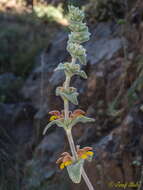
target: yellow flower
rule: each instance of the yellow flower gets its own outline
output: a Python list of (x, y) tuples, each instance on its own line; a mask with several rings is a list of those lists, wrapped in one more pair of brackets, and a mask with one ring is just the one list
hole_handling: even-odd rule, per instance
[(63, 152), (65, 153), (62, 153), (60, 158), (55, 162), (58, 164), (60, 164), (60, 168), (61, 170), (70, 165), (73, 163), (72, 156), (67, 152)]
[(94, 154), (92, 151), (88, 151), (87, 153), (86, 151), (86, 155), (91, 156), (95, 155)]
[(67, 166), (71, 165), (72, 163), (73, 162), (69, 160), (69, 161), (64, 162), (64, 165)]
[(88, 156), (85, 154), (87, 153), (81, 155), (82, 160), (83, 159), (87, 159)]
[(70, 161), (63, 162), (60, 164), (60, 168), (61, 170), (65, 168), (67, 166), (71, 165), (72, 163), (72, 161), (68, 160)]
[(50, 117), (50, 121), (51, 121), (55, 120), (59, 118), (60, 117), (54, 115)]
[(65, 164), (63, 162), (62, 164), (61, 162), (60, 167), (61, 170), (65, 168)]

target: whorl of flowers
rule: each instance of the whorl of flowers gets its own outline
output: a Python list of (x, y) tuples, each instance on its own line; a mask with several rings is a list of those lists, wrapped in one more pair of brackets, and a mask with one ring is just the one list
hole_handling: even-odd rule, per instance
[(69, 39), (67, 43), (67, 50), (72, 58), (71, 62), (60, 63), (55, 70), (56, 71), (60, 70), (64, 71), (66, 78), (65, 83), (64, 81), (63, 86), (57, 87), (56, 91), (56, 95), (61, 97), (64, 103), (64, 110), (61, 111), (55, 110), (49, 112), (50, 116), (50, 121), (46, 127), (43, 133), (44, 135), (51, 125), (56, 125), (64, 129), (67, 135), (72, 155), (66, 152), (65, 151), (57, 161), (58, 164), (60, 164), (60, 169), (64, 169), (66, 166), (69, 176), (74, 183), (80, 183), (82, 175), (89, 189), (93, 190), (93, 187), (88, 178), (83, 168), (84, 162), (86, 160), (91, 161), (93, 154), (92, 147), (76, 148), (75, 147), (72, 135), (72, 127), (78, 123), (82, 123), (93, 122), (94, 119), (87, 117), (85, 112), (83, 110), (79, 109), (72, 111), (69, 110), (69, 103), (76, 105), (78, 105), (78, 100), (77, 98), (79, 94), (76, 88), (70, 87), (70, 83), (71, 79), (74, 75), (78, 75), (86, 80), (87, 76), (86, 73), (81, 69), (80, 64), (86, 65), (86, 49), (80, 44), (89, 40), (90, 33), (88, 32), (88, 28), (84, 22), (83, 23), (84, 17), (84, 12), (78, 8), (71, 5), (67, 8), (69, 8), (69, 27), (71, 31), (69, 35)]

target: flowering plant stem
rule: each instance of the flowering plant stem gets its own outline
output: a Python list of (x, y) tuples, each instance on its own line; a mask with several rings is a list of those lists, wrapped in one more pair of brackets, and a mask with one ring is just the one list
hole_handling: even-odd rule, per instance
[(69, 6), (69, 23), (70, 23), (69, 27), (71, 31), (67, 45), (67, 50), (70, 54), (72, 58), (71, 62), (60, 63), (55, 70), (56, 71), (61, 70), (65, 72), (66, 79), (62, 86), (56, 88), (56, 95), (61, 97), (64, 102), (64, 110), (60, 111), (56, 110), (50, 111), (49, 114), (53, 116), (49, 117), (51, 122), (45, 127), (43, 134), (47, 133), (46, 132), (51, 126), (56, 124), (58, 126), (64, 128), (65, 132), (66, 132), (70, 147), (72, 156), (67, 152), (62, 153), (60, 158), (55, 162), (60, 165), (60, 169), (64, 169), (66, 166), (69, 176), (73, 183), (80, 183), (82, 177), (90, 190), (94, 190), (92, 185), (85, 172), (83, 167), (85, 160), (91, 161), (94, 154), (92, 147), (85, 147), (81, 149), (79, 146), (76, 147), (73, 140), (72, 131), (72, 127), (78, 123), (82, 123), (93, 122), (96, 120), (85, 116), (85, 112), (80, 109), (76, 109), (73, 111), (69, 111), (69, 102), (75, 105), (78, 105), (78, 100), (77, 98), (79, 94), (76, 88), (70, 87), (70, 83), (71, 79), (74, 75), (78, 75), (82, 78), (87, 79), (87, 75), (81, 68), (80, 64), (85, 65), (87, 64), (86, 55), (86, 51), (82, 45), (80, 44), (89, 40), (90, 33), (88, 32), (88, 28), (84, 22), (83, 24), (83, 20), (85, 16), (83, 11), (73, 6)]
[[(73, 158), (75, 159), (73, 160), (77, 160), (77, 155), (74, 143), (72, 135), (71, 130), (68, 131), (68, 129), (66, 132), (69, 143)], [(90, 190), (94, 190), (93, 186), (90, 181), (83, 167), (82, 172), (82, 176), (85, 182), (89, 189)]]
[[(78, 158), (78, 157), (75, 146), (72, 134), (71, 129), (67, 129), (66, 132), (68, 140), (72, 154), (74, 160), (75, 162)], [(88, 186), (89, 190), (94, 190), (93, 186), (90, 181), (83, 167), (82, 172), (82, 176), (87, 186)], [(69, 116), (69, 102), (66, 98), (64, 101), (64, 106), (65, 120), (68, 120)], [(67, 88), (69, 87), (71, 78), (68, 76), (66, 76), (65, 85), (65, 89), (69, 89)], [(77, 61), (75, 60), (77, 59), (74, 59), (73, 58), (72, 63)]]

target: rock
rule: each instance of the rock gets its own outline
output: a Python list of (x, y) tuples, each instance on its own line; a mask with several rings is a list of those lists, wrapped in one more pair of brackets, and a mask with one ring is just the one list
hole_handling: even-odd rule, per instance
[[(19, 182), (15, 176), (18, 174), (20, 179), (23, 172), (23, 169), (25, 161), (28, 157), (29, 156), (26, 152), (26, 146), (32, 142), (32, 139), (34, 135), (33, 121), (33, 117), (35, 113), (35, 111), (30, 103), (23, 102), (25, 103), (6, 104), (0, 103), (0, 134), (1, 144), (0, 142), (1, 157), (0, 159), (1, 165), (4, 169), (3, 175), (8, 179), (9, 183), (12, 187), (12, 188), (16, 188), (16, 185), (20, 183)], [(9, 179), (11, 180), (12, 178), (12, 183)], [(30, 155), (31, 157), (31, 153), (30, 151)]]
[[(64, 137), (66, 136), (65, 135), (64, 131), (58, 128), (57, 127), (54, 133), (49, 133), (49, 131), (48, 130), (47, 134), (40, 143), (35, 150), (35, 156), (32, 160), (27, 162), (25, 169), (25, 178), (23, 182), (25, 187), (24, 189), (35, 188), (40, 188), (40, 190), (43, 186), (45, 187), (47, 186), (48, 188), (47, 181), (47, 180), (55, 178), (55, 175), (57, 171), (56, 161), (58, 158), (58, 157), (63, 150), (65, 142)], [(51, 188), (49, 186), (49, 189), (53, 189), (55, 187)], [(59, 187), (61, 186), (60, 184)]]
[(55, 88), (55, 86), (62, 85), (64, 81), (65, 77), (65, 76), (64, 72), (60, 71), (57, 71), (53, 73), (49, 81), (52, 87)]
[(37, 147), (36, 151), (37, 153), (35, 154), (39, 155), (39, 151), (40, 152), (44, 154), (48, 154), (47, 153), (53, 154), (60, 151), (61, 148), (62, 150), (65, 142), (64, 143), (64, 139), (65, 135), (64, 130), (63, 130), (60, 128), (56, 128), (54, 132), (55, 133), (52, 133), (48, 134), (50, 132), (48, 131), (47, 130), (47, 135), (43, 138), (43, 139), (39, 146)]
[(21, 77), (16, 77), (14, 74), (10, 73), (5, 73), (0, 75), (0, 102), (15, 102), (19, 100), (21, 96), (20, 95), (19, 91), (21, 87), (23, 82)]
[(9, 104), (5, 104), (1, 103), (0, 106), (0, 126), (3, 136), (5, 139), (5, 133), (2, 132), (7, 131), (8, 135), (11, 136), (14, 141), (19, 144), (23, 144), (30, 140), (31, 136), (32, 138), (33, 126), (33, 117), (35, 113), (35, 111), (30, 103), (25, 103)]
[(119, 37), (114, 35), (118, 29), (120, 29), (117, 25), (111, 22), (107, 22), (109, 23), (104, 23), (98, 24), (96, 28), (92, 33), (91, 39), (90, 40), (87, 44), (86, 46), (88, 53), (88, 61), (89, 61), (91, 65), (97, 64), (98, 63), (104, 59), (104, 61), (106, 60), (110, 60), (116, 52), (118, 52), (122, 47), (122, 39)]
[(62, 82), (63, 80), (64, 75), (61, 76), (61, 75), (53, 73), (53, 71), (59, 63), (67, 60), (66, 44), (67, 38), (67, 34), (65, 33), (59, 33), (58, 35), (52, 43), (50, 47), (48, 48), (46, 53), (44, 53), (44, 57), (42, 63), (35, 68), (32, 73), (27, 80), (23, 87), (22, 92), (23, 96), (27, 99), (31, 99), (32, 102), (34, 107), (40, 111), (36, 114), (36, 118), (41, 118), (45, 116), (50, 110), (50, 104), (56, 100), (53, 100), (51, 100), (52, 96), (53, 96), (53, 99), (55, 99), (55, 95), (54, 97), (52, 93), (53, 93), (53, 88), (55, 91), (55, 86), (57, 86), (61, 80)]

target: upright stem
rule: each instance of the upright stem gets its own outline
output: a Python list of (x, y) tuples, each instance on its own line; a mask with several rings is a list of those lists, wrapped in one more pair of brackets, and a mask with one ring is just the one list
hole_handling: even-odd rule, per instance
[[(78, 159), (78, 157), (75, 147), (72, 135), (71, 130), (67, 130), (66, 132), (68, 139), (70, 147), (74, 160), (74, 161)], [(89, 179), (83, 167), (82, 172), (82, 176), (85, 182), (89, 189), (90, 190), (94, 190), (94, 188)]]
[(75, 146), (72, 135), (71, 130), (67, 130), (66, 132), (69, 143), (70, 147), (74, 160), (75, 162), (78, 158), (78, 157)]
[[(66, 130), (67, 137), (69, 142), (70, 147), (74, 161), (75, 161), (79, 158), (78, 157), (75, 146), (72, 135), (71, 129), (67, 129), (69, 130)], [(82, 176), (89, 189), (90, 190), (94, 190), (94, 189), (83, 167), (82, 172)], [(68, 120), (69, 116), (69, 101), (65, 99), (64, 102), (64, 106), (65, 120)], [(66, 79), (64, 85), (65, 88), (68, 88), (70, 84), (70, 79), (72, 79), (68, 76), (66, 76)], [(76, 59), (72, 59), (72, 63), (75, 63), (76, 61)]]
[(89, 190), (94, 190), (94, 188), (89, 179), (83, 167), (82, 172), (82, 176), (84, 180), (85, 181), (87, 186), (88, 186)]

